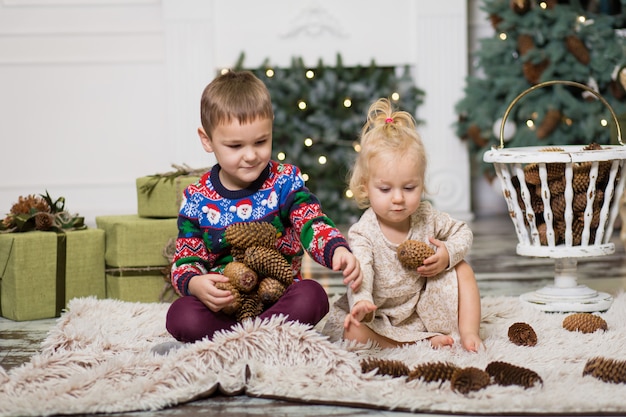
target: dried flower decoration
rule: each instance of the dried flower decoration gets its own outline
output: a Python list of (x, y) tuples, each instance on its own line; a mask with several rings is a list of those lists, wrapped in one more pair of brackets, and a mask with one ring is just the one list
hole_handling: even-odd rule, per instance
[(11, 232), (24, 232), (36, 230), (41, 231), (56, 231), (74, 229), (85, 229), (84, 218), (77, 215), (73, 215), (65, 210), (65, 197), (60, 197), (54, 201), (47, 191), (45, 194), (38, 195), (18, 196), (18, 201), (11, 207), (10, 211), (0, 224), (0, 232), (8, 233)]

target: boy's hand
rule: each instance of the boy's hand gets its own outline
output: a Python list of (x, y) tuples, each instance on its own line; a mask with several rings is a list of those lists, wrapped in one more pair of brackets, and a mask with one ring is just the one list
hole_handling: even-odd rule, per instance
[(416, 272), (425, 277), (433, 277), (444, 271), (449, 266), (449, 254), (445, 245), (443, 242), (430, 236), (429, 241), (437, 248), (435, 254), (427, 258), (423, 261), (423, 265), (418, 268)]
[(348, 331), (351, 325), (360, 326), (360, 322), (369, 314), (374, 312), (378, 307), (372, 303), (368, 301), (358, 301), (353, 307), (350, 313), (346, 315), (344, 322), (344, 331)]
[(343, 283), (346, 285), (350, 284), (351, 290), (356, 291), (360, 288), (363, 278), (359, 263), (355, 256), (345, 247), (338, 247), (333, 254), (332, 263), (332, 270), (336, 271), (343, 270)]
[(234, 298), (231, 292), (226, 290), (221, 290), (215, 287), (215, 283), (220, 282), (229, 282), (229, 279), (223, 275), (215, 273), (209, 273), (211, 274), (197, 275), (190, 279), (188, 286), (190, 294), (194, 295), (197, 298), (213, 312), (217, 312), (232, 302)]

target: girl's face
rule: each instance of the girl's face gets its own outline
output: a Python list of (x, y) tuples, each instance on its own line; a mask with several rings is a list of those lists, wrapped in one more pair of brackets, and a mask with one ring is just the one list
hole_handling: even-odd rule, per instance
[(235, 119), (228, 123), (221, 124), (215, 127), (212, 137), (208, 137), (201, 127), (198, 132), (205, 150), (214, 154), (221, 168), (219, 175), (222, 183), (227, 189), (234, 190), (244, 189), (257, 179), (270, 161), (272, 148), (272, 130), (273, 120), (266, 118), (258, 118), (248, 124), (241, 124)]
[(410, 216), (419, 208), (423, 187), (423, 179), (419, 169), (413, 159), (406, 157), (384, 158), (377, 156), (370, 161), (370, 176), (367, 185), (367, 190), (370, 206), (376, 214), (379, 222), (384, 225), (397, 229), (402, 229), (407, 231), (410, 227)]

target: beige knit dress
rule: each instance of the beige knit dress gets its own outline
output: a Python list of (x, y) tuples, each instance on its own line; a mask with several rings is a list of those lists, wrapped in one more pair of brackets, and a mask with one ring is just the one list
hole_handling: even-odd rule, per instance
[(401, 266), (396, 255), (397, 244), (392, 243), (385, 238), (378, 224), (375, 214), (371, 208), (365, 211), (359, 221), (350, 228), (348, 236), (351, 248), (360, 263), (364, 277), (361, 288), (355, 292), (350, 290), (332, 305), (324, 331), (334, 340), (342, 336), (336, 334), (342, 327), (344, 317), (355, 303), (362, 300), (368, 300), (378, 307), (371, 321), (363, 322), (375, 332), (398, 342), (409, 342), (422, 340), (439, 334), (452, 335), (458, 334), (458, 283), (454, 267), (465, 257), (472, 243), (473, 235), (469, 227), (463, 222), (452, 219), (448, 214), (438, 211), (428, 201), (423, 201), (418, 209), (411, 217), (411, 229), (406, 239), (418, 240), (429, 243), (428, 238), (433, 237), (444, 242), (449, 254), (449, 268), (435, 277), (426, 278)]

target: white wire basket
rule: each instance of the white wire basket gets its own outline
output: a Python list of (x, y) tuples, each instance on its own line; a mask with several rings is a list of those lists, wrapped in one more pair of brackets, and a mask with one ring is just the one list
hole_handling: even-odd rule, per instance
[[(536, 306), (545, 311), (564, 312), (587, 312), (608, 310), (612, 302), (611, 296), (577, 283), (577, 258), (611, 255), (615, 250), (614, 244), (610, 242), (615, 221), (619, 213), (619, 203), (625, 184), (624, 165), (626, 161), (626, 148), (622, 142), (620, 125), (613, 109), (603, 97), (586, 85), (570, 81), (554, 80), (534, 85), (517, 96), (508, 107), (501, 122), (499, 147), (495, 147), (485, 153), (483, 160), (494, 164), (518, 239), (517, 254), (532, 257), (547, 257), (555, 259), (555, 277), (554, 284), (521, 296), (522, 300)], [(615, 124), (619, 145), (609, 146), (599, 146), (592, 142), (586, 145), (504, 148), (504, 129), (506, 120), (514, 105), (524, 96), (539, 88), (556, 84), (574, 86), (590, 92), (608, 108)]]

